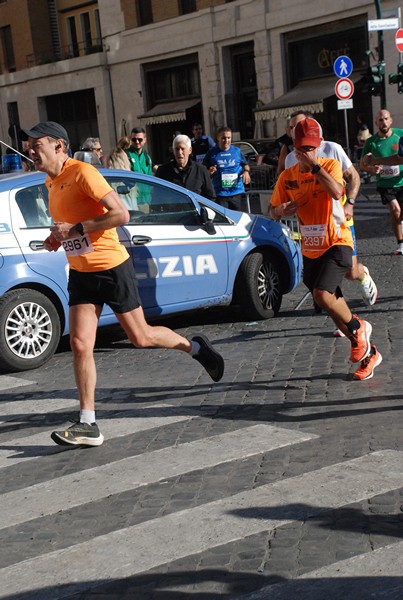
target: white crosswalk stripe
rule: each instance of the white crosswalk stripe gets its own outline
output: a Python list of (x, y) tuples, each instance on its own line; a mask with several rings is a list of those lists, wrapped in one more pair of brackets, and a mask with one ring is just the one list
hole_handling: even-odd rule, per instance
[[(81, 471), (79, 480), (76, 474), (69, 475), (3, 495), (1, 500), (0, 529), (6, 527), (77, 506), (103, 498), (111, 494), (115, 494), (195, 470), (204, 468), (282, 447), (289, 444), (302, 442), (317, 437), (312, 435), (293, 432), (262, 424), (236, 431), (152, 452), (142, 455), (128, 458), (103, 466)], [(85, 487), (81, 486), (84, 479)]]
[(13, 376), (1, 375), (0, 378), (0, 391), (7, 390), (11, 389), (12, 390), (18, 387), (26, 386), (31, 385), (35, 382), (27, 379), (21, 379)]
[[(402, 588), (401, 581), (403, 570), (403, 542), (398, 542), (379, 549), (350, 558), (307, 573), (291, 581), (262, 588), (258, 591), (237, 597), (237, 600), (287, 600), (298, 598), (310, 597), (314, 594), (319, 598), (332, 598), (336, 584), (338, 597), (343, 599), (350, 598), (357, 599), (362, 598), (362, 592), (359, 588), (362, 584), (362, 578), (368, 578), (372, 579), (371, 588), (371, 598), (389, 600), (402, 598)], [(385, 590), (385, 578), (396, 578), (396, 596), (394, 595), (393, 584)], [(339, 579), (346, 579), (344, 592), (339, 588)], [(354, 589), (354, 579), (357, 583)], [(379, 577), (380, 581), (375, 580)]]
[[(295, 519), (304, 519), (327, 510), (363, 500), (403, 486), (403, 452), (387, 450), (378, 452), (291, 478), (266, 485), (190, 509), (183, 510), (110, 533), (70, 547), (36, 557), (0, 570), (1, 589), (0, 598), (6, 598), (18, 593), (30, 592), (32, 598), (50, 599), (61, 598), (99, 581), (100, 573), (103, 581), (132, 576), (183, 557), (261, 532), (281, 527)], [(277, 519), (270, 516), (271, 510), (283, 509)], [(56, 586), (63, 586), (60, 595), (55, 595)]]
[(46, 414), (50, 412), (66, 409), (77, 409), (78, 405), (77, 399), (71, 398), (38, 398), (40, 399), (25, 400), (9, 402), (0, 405), (0, 424), (8, 421), (19, 422), (25, 422), (27, 415), (35, 415)]
[(354, 221), (361, 221), (375, 219), (388, 215), (388, 210), (380, 201), (369, 200), (365, 200), (360, 196), (359, 196), (355, 205), (354, 210)]
[[(102, 423), (102, 431), (106, 439), (121, 437), (156, 427), (187, 420), (199, 415), (196, 411), (185, 409), (180, 409), (167, 405), (154, 405), (150, 408), (130, 410), (130, 416), (109, 418), (103, 422), (102, 418), (98, 423)], [(10, 467), (10, 458), (13, 466), (20, 462), (34, 459), (43, 456), (54, 454), (61, 451), (61, 447), (53, 444), (50, 440), (50, 432), (43, 432), (10, 441), (0, 447), (0, 468)], [(146, 413), (152, 412), (151, 417)], [(100, 409), (97, 414), (101, 414)], [(54, 428), (60, 429), (60, 426)]]
[[(142, 575), (153, 569), (163, 569), (176, 561), (244, 540), (248, 537), (285, 528), (295, 521), (302, 522), (312, 517), (403, 488), (403, 452), (384, 450), (256, 487), (251, 486), (233, 495), (212, 494), (208, 501), (185, 508), (159, 513), (131, 525), (115, 527), (108, 533), (100, 532), (97, 525), (83, 541), (52, 551), (42, 548), (20, 561), (12, 557), (0, 571), (0, 599), (59, 600), (111, 581)], [(193, 473), (199, 479), (219, 465), (237, 465), (254, 457), (264, 456), (269, 464), (272, 453), (290, 446), (315, 442), (318, 436), (312, 433), (261, 423), (234, 429), (233, 424), (219, 436), (213, 434), (154, 450), (113, 460), (107, 452), (102, 464), (81, 467), (75, 451), (70, 467), (68, 456), (72, 449), (53, 445), (49, 436), (50, 430), (24, 435), (18, 425), (24, 424), (32, 430), (31, 415), (39, 416), (42, 424), (48, 412), (76, 410), (77, 400), (68, 398), (38, 398), (3, 403), (1, 415), (7, 432), (6, 441), (0, 441), (0, 472), (11, 478), (14, 466), (22, 468), (32, 460), (33, 469), (60, 460), (55, 454), (63, 455), (63, 468), (48, 480), (35, 482), (33, 473), (25, 487), (20, 481), (0, 498), (0, 541), (14, 535), (18, 541), (30, 527), (41, 529), (50, 520), (94, 506), (116, 496), (157, 484), (163, 484)], [(308, 572), (290, 581), (281, 582), (241, 597), (249, 600), (283, 600), (310, 596), (311, 591), (319, 590), (317, 597), (329, 598), (333, 580), (353, 577), (356, 572), (367, 578), (373, 573), (397, 579), (403, 570), (402, 543), (396, 543), (366, 554), (360, 554)], [(160, 431), (171, 425), (202, 422), (200, 410), (158, 403), (118, 411), (104, 403), (98, 410), (102, 432), (110, 442), (152, 429)], [(16, 424), (16, 434), (10, 439), (9, 428)]]

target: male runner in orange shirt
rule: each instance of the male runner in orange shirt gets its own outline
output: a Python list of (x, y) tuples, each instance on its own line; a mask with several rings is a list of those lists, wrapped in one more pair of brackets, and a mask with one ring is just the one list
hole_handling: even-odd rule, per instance
[(274, 219), (297, 214), (302, 238), (302, 251), (304, 264), (303, 275), (304, 283), (312, 293), (315, 303), (329, 314), (338, 328), (350, 339), (351, 345), (350, 359), (352, 363), (361, 362), (360, 366), (354, 375), (354, 379), (363, 380), (371, 378), (375, 367), (381, 363), (382, 357), (374, 345), (370, 343), (372, 328), (370, 323), (352, 314), (345, 301), (340, 287), (343, 278), (352, 265), (353, 242), (350, 229), (347, 225), (341, 199), (344, 193), (344, 186), (341, 166), (338, 160), (318, 158), (317, 150), (322, 140), (320, 124), (315, 120), (308, 117), (296, 125), (293, 131), (295, 153), (298, 163), (282, 172), (274, 190), (269, 208), (270, 214)]
[(47, 173), (46, 185), (49, 191), (49, 209), (54, 221), (50, 235), (45, 242), (45, 248), (50, 251), (55, 250), (62, 244), (66, 253), (70, 268), (68, 288), (69, 302), (70, 341), (74, 357), (74, 368), (80, 403), (80, 420), (65, 430), (52, 432), (51, 438), (58, 444), (96, 446), (102, 445), (103, 439), (95, 420), (95, 400), (96, 370), (93, 352), (99, 317), (105, 303), (111, 307), (131, 342), (139, 348), (158, 347), (182, 350), (202, 364), (214, 381), (220, 381), (224, 371), (224, 361), (205, 336), (198, 335), (189, 340), (165, 327), (149, 325), (145, 320), (139, 297), (133, 264), (126, 249), (119, 241), (116, 228), (129, 220), (129, 214), (121, 199), (94, 166), (68, 157), (69, 140), (66, 130), (58, 123), (47, 121), (38, 124), (31, 129), (22, 130), (28, 142), (30, 157), (33, 161), (36, 169)]

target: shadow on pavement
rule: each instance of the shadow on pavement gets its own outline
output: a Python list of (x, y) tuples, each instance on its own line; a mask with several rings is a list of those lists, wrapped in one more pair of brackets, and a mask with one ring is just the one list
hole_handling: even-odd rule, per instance
[[(287, 580), (280, 576), (274, 575), (267, 576), (260, 574), (255, 575), (248, 572), (232, 572), (216, 569), (201, 569), (196, 571), (176, 571), (168, 573), (153, 572), (148, 575), (144, 575), (115, 580), (107, 583), (101, 579), (97, 582), (81, 582), (74, 584), (44, 588), (6, 597), (10, 600), (55, 600), (62, 598), (73, 600), (217, 600), (225, 598), (235, 600), (253, 600), (255, 596), (261, 600), (353, 600), (401, 600), (403, 593), (403, 577), (388, 577), (382, 576), (364, 577), (310, 578)], [(194, 586), (203, 587), (203, 582), (215, 582), (226, 583), (228, 591), (215, 592), (197, 591)], [(189, 588), (181, 591), (180, 587)]]

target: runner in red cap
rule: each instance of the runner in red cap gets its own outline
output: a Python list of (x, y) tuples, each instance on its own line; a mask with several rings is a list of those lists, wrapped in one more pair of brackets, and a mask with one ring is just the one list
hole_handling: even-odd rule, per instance
[(338, 160), (318, 158), (318, 149), (322, 140), (322, 130), (320, 124), (314, 119), (307, 117), (296, 125), (293, 131), (295, 153), (298, 163), (282, 172), (274, 190), (269, 208), (270, 214), (275, 220), (296, 214), (299, 222), (302, 239), (302, 250), (304, 265), (303, 281), (312, 293), (315, 303), (329, 314), (338, 328), (349, 338), (351, 344), (350, 359), (352, 363), (361, 363), (354, 375), (354, 379), (363, 380), (371, 378), (375, 367), (382, 362), (381, 354), (370, 341), (372, 327), (370, 323), (352, 314), (342, 294), (341, 283), (346, 273), (352, 267), (353, 241), (350, 229), (347, 224), (341, 200), (344, 193), (344, 186), (341, 166)]

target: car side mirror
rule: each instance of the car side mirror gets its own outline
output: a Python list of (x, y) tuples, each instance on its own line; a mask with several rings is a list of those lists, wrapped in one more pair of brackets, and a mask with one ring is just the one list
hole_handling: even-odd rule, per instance
[(215, 235), (216, 231), (214, 224), (215, 211), (202, 205), (200, 212), (200, 216), (202, 224), (205, 228), (206, 232), (210, 235)]

